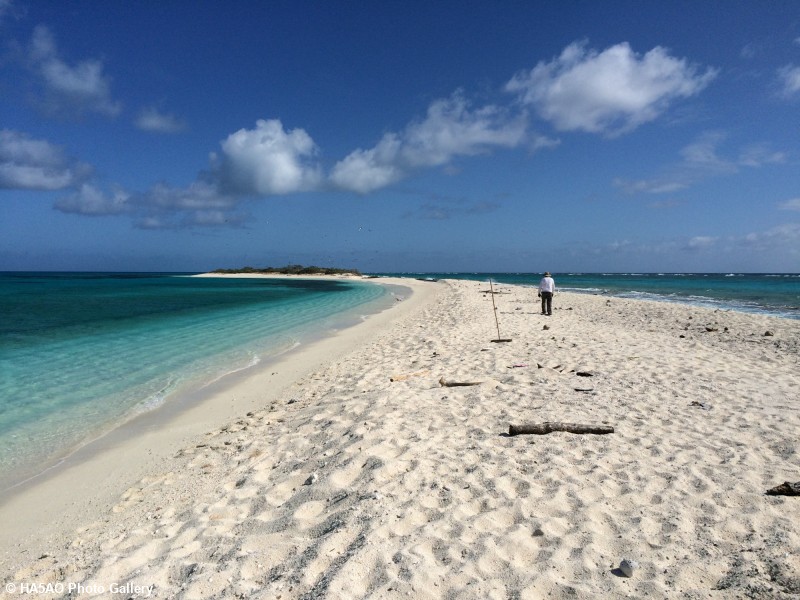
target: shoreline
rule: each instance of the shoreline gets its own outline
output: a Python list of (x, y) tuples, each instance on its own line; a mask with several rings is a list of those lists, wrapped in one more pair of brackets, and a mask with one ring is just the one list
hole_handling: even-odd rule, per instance
[[(385, 298), (368, 301), (368, 305), (358, 305), (326, 317), (310, 328), (307, 324), (292, 331), (297, 337), (294, 345), (283, 348), (276, 346), (268, 348), (258, 362), (236, 367), (222, 373), (207, 381), (196, 378), (189, 378), (178, 384), (156, 403), (145, 406), (140, 402), (127, 412), (110, 421), (102, 423), (87, 430), (83, 438), (74, 444), (60, 447), (42, 460), (28, 463), (0, 474), (0, 504), (21, 490), (47, 477), (53, 472), (76, 461), (76, 457), (85, 456), (96, 446), (103, 447), (108, 443), (103, 439), (118, 436), (135, 436), (140, 428), (148, 429), (153, 427), (151, 421), (167, 417), (171, 419), (191, 405), (207, 398), (222, 380), (225, 385), (266, 369), (290, 355), (300, 346), (314, 343), (330, 334), (357, 324), (365, 317), (382, 312), (392, 305), (395, 294), (392, 288), (407, 290), (397, 282), (387, 283), (383, 287), (387, 290)], [(322, 278), (332, 280), (347, 280), (351, 278), (336, 276), (322, 276)], [(201, 274), (190, 277), (219, 277), (215, 274)], [(369, 313), (363, 316), (362, 310), (366, 306)], [(273, 278), (268, 274), (257, 278)]]
[[(401, 314), (385, 310), (380, 327), (360, 329), (348, 348), (306, 369), (286, 373), (286, 384), (278, 390), (268, 378), (252, 387), (254, 409), (241, 412), (168, 455), (149, 463), (147, 473), (121, 492), (94, 499), (92, 521), (56, 521), (61, 530), (41, 557), (30, 544), (25, 555), (6, 545), (0, 572), (10, 581), (122, 583), (153, 587), (153, 597), (440, 598), (532, 597), (572, 598), (675, 597), (728, 599), (741, 596), (791, 598), (800, 580), (800, 504), (793, 499), (765, 495), (766, 488), (800, 478), (796, 431), (800, 430), (800, 323), (792, 320), (636, 300), (562, 292), (556, 296), (552, 318), (539, 315), (534, 290), (500, 283), (495, 298), (501, 335), (513, 341), (499, 345), (485, 282), (448, 280), (437, 283), (418, 282), (417, 306)], [(508, 436), (509, 423), (546, 422), (601, 423), (615, 428), (611, 435)], [(623, 557), (640, 563), (630, 579), (616, 572)], [(78, 498), (87, 493), (75, 477), (60, 492)], [(476, 385), (442, 387), (440, 380)], [(13, 522), (26, 534), (37, 529)], [(222, 403), (234, 400), (225, 390)]]
[[(648, 300), (761, 315), (800, 320), (800, 274), (769, 274), (763, 273), (730, 275), (719, 273), (687, 273), (683, 274), (655, 273), (556, 273), (557, 292), (603, 295), (613, 297)], [(489, 277), (500, 284), (531, 286), (538, 285), (540, 275), (529, 273), (460, 273), (457, 279), (465, 281), (487, 281)], [(749, 294), (742, 294), (738, 286), (752, 277), (763, 283), (790, 282), (794, 287), (794, 291), (785, 290), (776, 296), (774, 290), (751, 289)], [(430, 276), (442, 279), (452, 278), (454, 274), (431, 273), (427, 274), (408, 274), (407, 277)], [(660, 287), (666, 281), (672, 281), (666, 288)], [(688, 282), (691, 289), (687, 289), (680, 285)]]
[[(389, 278), (378, 283), (390, 288), (389, 293), (398, 300), (360, 318), (354, 316), (361, 307), (346, 310), (335, 318), (339, 329), (318, 333), (298, 346), (246, 369), (229, 373), (210, 383), (133, 417), (104, 431), (45, 466), (43, 470), (3, 490), (0, 494), (0, 548), (10, 549), (26, 538), (31, 528), (39, 531), (53, 526), (54, 516), (61, 520), (51, 535), (64, 536), (63, 525), (70, 528), (82, 520), (81, 513), (91, 504), (107, 504), (132, 484), (151, 473), (159, 462), (168, 462), (170, 454), (178, 450), (190, 440), (260, 407), (264, 399), (253, 392), (257, 386), (269, 385), (271, 391), (265, 396), (276, 397), (300, 376), (359, 344), (363, 337), (426, 302), (434, 290), (397, 279)], [(64, 498), (57, 490), (72, 488), (74, 480), (82, 482), (87, 495), (77, 500)], [(313, 276), (339, 280), (342, 276)], [(212, 273), (192, 276), (219, 276)]]

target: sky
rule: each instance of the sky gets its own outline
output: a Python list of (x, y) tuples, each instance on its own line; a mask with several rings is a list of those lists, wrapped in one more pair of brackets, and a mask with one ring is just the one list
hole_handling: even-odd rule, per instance
[(298, 264), (351, 268), (371, 272), (800, 272), (800, 3), (793, 1), (470, 1), (197, 1), (0, 0), (0, 270), (189, 271)]

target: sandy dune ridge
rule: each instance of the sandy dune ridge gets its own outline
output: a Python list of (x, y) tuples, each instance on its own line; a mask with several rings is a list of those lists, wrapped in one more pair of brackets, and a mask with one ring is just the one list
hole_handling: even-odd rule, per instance
[[(5, 552), (2, 582), (92, 582), (109, 588), (112, 582), (151, 587), (154, 598), (800, 598), (800, 498), (766, 496), (765, 490), (785, 481), (800, 481), (800, 321), (602, 296), (557, 293), (553, 317), (540, 316), (534, 289), (504, 284), (494, 289), (501, 335), (513, 341), (499, 344), (487, 283), (444, 280), (430, 301), (386, 325), (361, 347), (300, 378), (276, 398), (201, 437), (175, 455), (39, 557)], [(610, 435), (545, 434), (508, 437), (509, 424), (548, 421), (603, 424), (616, 428)], [(630, 579), (616, 570), (623, 557), (639, 562)], [(469, 387), (441, 387), (439, 380), (482, 383)], [(109, 597), (146, 597), (142, 594), (105, 594)], [(20, 597), (5, 590), (0, 598)]]

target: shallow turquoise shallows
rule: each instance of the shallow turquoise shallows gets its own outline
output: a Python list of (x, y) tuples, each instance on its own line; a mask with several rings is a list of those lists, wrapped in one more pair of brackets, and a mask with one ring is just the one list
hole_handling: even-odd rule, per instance
[(385, 287), (360, 281), (336, 281), (316, 279), (257, 279), (201, 278), (156, 274), (0, 273), (0, 481), (35, 472), (36, 468), (95, 435), (164, 402), (171, 394), (201, 386), (272, 357), (336, 326), (355, 309), (386, 298)]

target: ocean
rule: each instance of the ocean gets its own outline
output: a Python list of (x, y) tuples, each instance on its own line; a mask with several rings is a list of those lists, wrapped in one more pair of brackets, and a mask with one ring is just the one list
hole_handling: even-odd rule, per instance
[[(772, 274), (706, 273), (651, 273), (552, 273), (558, 290), (581, 293), (602, 294), (621, 297), (680, 303), (724, 310), (733, 310), (800, 320), (800, 274), (776, 273)], [(423, 279), (463, 279), (533, 286), (537, 286), (543, 274), (513, 273), (383, 273), (397, 277), (413, 277)]]
[(195, 391), (231, 373), (254, 367), (311, 339), (359, 319), (362, 314), (382, 309), (393, 300), (385, 286), (359, 281), (337, 281), (318, 279), (262, 279), (194, 278), (173, 274), (103, 273), (0, 273), (0, 490), (33, 475), (93, 438), (175, 397)]

